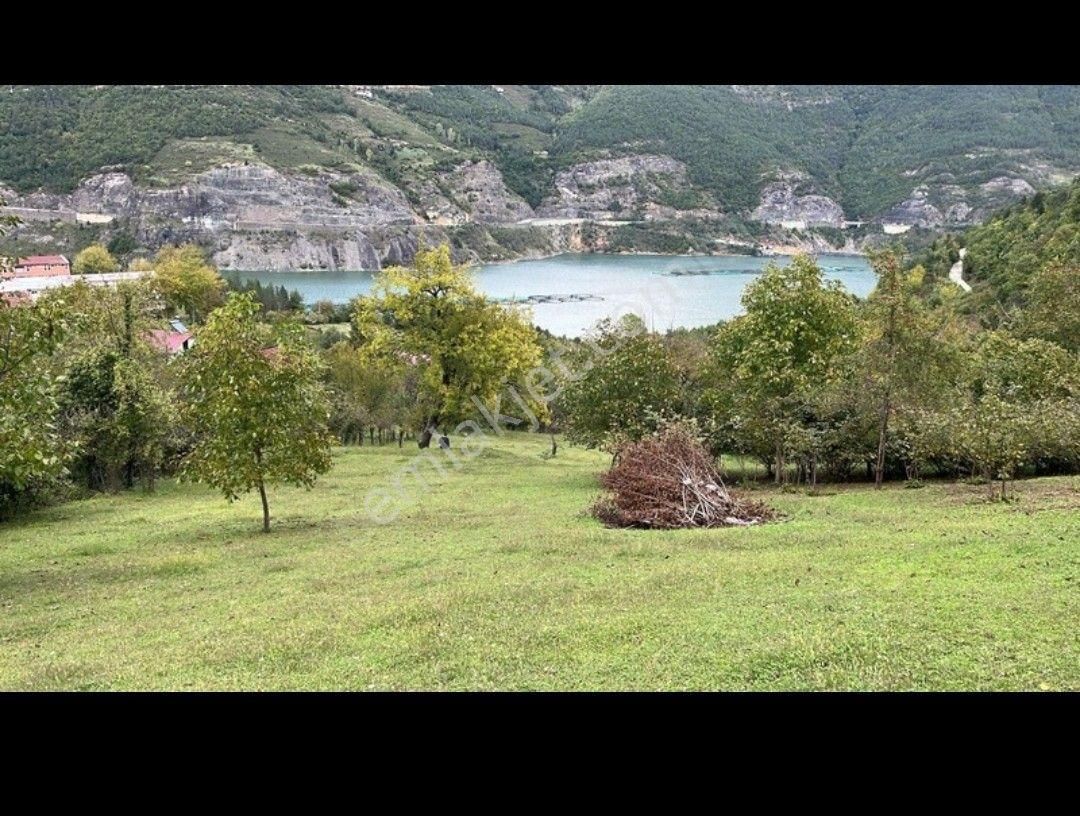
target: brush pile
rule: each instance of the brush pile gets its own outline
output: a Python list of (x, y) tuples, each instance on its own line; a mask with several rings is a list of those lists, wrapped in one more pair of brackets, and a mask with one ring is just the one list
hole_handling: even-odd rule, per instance
[(612, 495), (599, 501), (592, 508), (593, 515), (607, 526), (658, 529), (702, 527), (747, 526), (774, 518), (775, 512), (762, 503), (736, 495), (726, 487), (708, 452), (686, 427), (673, 423), (653, 436), (622, 447), (612, 468), (601, 476), (601, 483)]

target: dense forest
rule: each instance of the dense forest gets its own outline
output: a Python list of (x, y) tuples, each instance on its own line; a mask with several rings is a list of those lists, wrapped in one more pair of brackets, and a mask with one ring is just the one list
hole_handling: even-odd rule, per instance
[(162, 167), (178, 164), (195, 172), (214, 162), (245, 156), (289, 170), (304, 166), (368, 166), (405, 188), (467, 159), (488, 158), (496, 164), (509, 187), (535, 206), (551, 191), (556, 171), (581, 161), (613, 155), (664, 154), (685, 162), (694, 191), (710, 194), (724, 210), (744, 212), (755, 207), (762, 185), (781, 176), (797, 180), (800, 191), (827, 194), (842, 204), (849, 217), (877, 217), (907, 197), (917, 185), (927, 185), (933, 198), (950, 190), (973, 193), (992, 178), (1022, 179), (1040, 188), (1080, 170), (1080, 89), (1066, 86), (441, 86), (423, 87), (384, 86), (362, 99), (346, 86), (12, 86), (0, 93), (0, 183), (22, 193), (39, 188), (70, 192), (82, 178), (105, 167), (122, 167), (143, 183), (175, 181)]

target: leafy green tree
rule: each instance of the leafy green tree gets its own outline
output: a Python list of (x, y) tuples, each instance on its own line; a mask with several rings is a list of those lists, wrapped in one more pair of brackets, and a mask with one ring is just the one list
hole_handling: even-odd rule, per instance
[[(55, 425), (57, 406), (51, 360), (66, 331), (66, 307), (60, 295), (53, 295), (32, 303), (22, 303), (0, 296), (0, 516), (9, 515), (33, 486), (50, 483), (64, 475), (68, 451)], [(0, 236), (19, 224), (19, 218), (0, 214)], [(11, 275), (7, 258), (0, 257), (0, 281)], [(6, 202), (0, 197), (0, 207)]]
[(119, 231), (110, 240), (107, 246), (108, 251), (112, 256), (121, 260), (125, 259), (133, 253), (138, 245), (134, 237), (128, 231)]
[(769, 266), (745, 291), (741, 300), (747, 313), (723, 325), (713, 340), (713, 358), (706, 402), (711, 407), (713, 424), (727, 430), (725, 435), (759, 449), (766, 440), (771, 448), (776, 481), (784, 479), (786, 453), (792, 443), (803, 436), (797, 429), (814, 394), (837, 376), (837, 362), (854, 348), (858, 335), (854, 302), (838, 282), (825, 283), (821, 269), (809, 256), (797, 255), (787, 267)]
[(91, 244), (76, 255), (72, 265), (72, 273), (77, 274), (109, 274), (118, 271), (119, 265), (109, 250), (99, 244)]
[[(468, 268), (453, 265), (448, 246), (418, 250), (411, 268), (391, 267), (380, 272), (370, 295), (356, 299), (352, 321), (352, 341), (374, 360), (391, 367), (412, 366), (418, 373), (416, 413), (420, 420), (419, 446), (426, 449), (435, 430), (476, 415), (476, 400), (486, 406), (498, 400), (504, 387), (517, 381), (541, 359), (535, 331), (518, 311), (491, 302), (475, 291)], [(540, 417), (546, 415), (546, 406), (533, 402), (529, 408)]]
[(1080, 396), (1080, 356), (1050, 341), (1039, 339), (1021, 339), (1007, 332), (1001, 330), (982, 333), (975, 357), (976, 372), (973, 387), (978, 393), (993, 392), (1003, 399), (1024, 404), (1046, 399), (1061, 399)]
[[(60, 389), (61, 399), (60, 423), (65, 435), (79, 446), (72, 470), (92, 488), (132, 487), (138, 474), (146, 487), (151, 489), (163, 457), (162, 444), (177, 431), (177, 421), (169, 408), (176, 400), (164, 355), (148, 344), (148, 332), (165, 326), (157, 299), (148, 281), (123, 282), (115, 287), (92, 287), (82, 282), (66, 288), (64, 295), (70, 315), (66, 341), (53, 357), (59, 370), (66, 372)], [(144, 413), (152, 418), (146, 422), (138, 418)]]
[(380, 429), (401, 429), (411, 424), (416, 397), (417, 373), (414, 367), (398, 365), (388, 366), (378, 359), (373, 359), (362, 349), (355, 348), (344, 339), (322, 353), (326, 366), (326, 382), (331, 395), (332, 409), (331, 427), (344, 444), (355, 441), (362, 443), (364, 430), (374, 427)]
[(214, 267), (208, 263), (201, 249), (193, 244), (186, 244), (181, 246), (167, 246), (162, 248), (155, 257), (152, 281), (171, 307), (181, 310), (197, 321), (220, 303), (226, 284)]
[(874, 471), (876, 488), (880, 489), (884, 477), (889, 439), (890, 422), (898, 407), (917, 400), (919, 391), (928, 381), (935, 345), (932, 326), (917, 295), (925, 274), (921, 266), (904, 273), (898, 252), (888, 250), (872, 254), (871, 261), (878, 278), (877, 286), (870, 296), (866, 311), (866, 332), (859, 353), (863, 376), (860, 383), (866, 394), (877, 402), (877, 439)]
[(974, 472), (982, 472), (989, 480), (1000, 479), (1002, 500), (1006, 498), (1006, 483), (1024, 461), (1029, 449), (1032, 437), (1031, 415), (1023, 406), (1003, 400), (995, 394), (988, 394), (983, 399), (967, 403), (964, 410), (951, 412), (953, 432), (958, 441), (961, 453), (970, 462)]
[(178, 413), (169, 390), (156, 380), (148, 368), (129, 358), (121, 360), (115, 365), (113, 390), (116, 394), (115, 422), (117, 447), (122, 452), (125, 484), (129, 487), (133, 485), (136, 472), (140, 474), (147, 490), (153, 490), (158, 469), (162, 466), (169, 440), (178, 422)]
[(1018, 328), (1026, 336), (1052, 341), (1074, 353), (1080, 353), (1080, 265), (1073, 264), (1053, 263), (1042, 268), (1031, 278), (1028, 290), (1028, 302), (1018, 321)]
[(117, 397), (114, 387), (116, 366), (121, 357), (116, 349), (105, 346), (93, 346), (78, 353), (73, 357), (65, 373), (60, 399), (60, 423), (66, 437), (76, 443), (77, 455), (72, 466), (73, 475), (84, 480), (89, 489), (115, 487), (118, 480), (118, 463), (122, 457), (122, 448), (118, 441), (114, 419)]
[(7, 512), (18, 500), (22, 492), (37, 484), (53, 481), (64, 475), (67, 449), (56, 425), (57, 399), (51, 359), (66, 330), (66, 307), (61, 297), (51, 297), (32, 304), (11, 305), (0, 298), (0, 511)]
[(223, 306), (213, 311), (197, 334), (196, 346), (186, 354), (183, 363), (186, 402), (182, 414), (193, 431), (196, 443), (184, 461), (184, 476), (219, 488), (230, 501), (256, 488), (263, 503), (263, 531), (269, 531), (270, 515), (266, 486), (281, 483), (312, 487), (318, 475), (330, 470), (332, 437), (327, 428), (329, 409), (325, 388), (320, 381), (321, 362), (298, 323), (287, 321), (271, 326), (258, 322), (260, 306), (250, 293), (232, 295)]
[(660, 338), (645, 331), (645, 325), (635, 316), (629, 316), (616, 323), (602, 321), (592, 342), (567, 361), (565, 386), (558, 399), (559, 412), (564, 418), (563, 426), (569, 440), (590, 448), (601, 448), (614, 452), (624, 441), (637, 441), (657, 430), (663, 419), (683, 412), (683, 395), (679, 373)]

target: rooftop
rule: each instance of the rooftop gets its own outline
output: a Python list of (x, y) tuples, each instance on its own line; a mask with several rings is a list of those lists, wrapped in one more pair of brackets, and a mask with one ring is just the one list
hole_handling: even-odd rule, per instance
[(42, 255), (38, 256), (30, 256), (19, 259), (17, 266), (63, 265), (69, 263), (68, 259), (62, 255)]

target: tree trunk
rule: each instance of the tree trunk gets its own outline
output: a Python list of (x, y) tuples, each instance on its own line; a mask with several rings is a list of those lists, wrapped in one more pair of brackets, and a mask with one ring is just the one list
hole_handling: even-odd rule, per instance
[(269, 532), (270, 526), (270, 519), (268, 501), (261, 471), (262, 456), (260, 447), (256, 447), (254, 452), (256, 461), (260, 471), (258, 481), (258, 485), (263, 511), (263, 533)]
[(404, 438), (404, 431), (399, 429), (397, 437), (398, 445), (399, 449), (402, 447)]
[(886, 389), (883, 401), (880, 420), (877, 453), (875, 468), (875, 489), (881, 489), (882, 486), (885, 458), (886, 441), (889, 415), (891, 410), (891, 389)]
[(267, 496), (263, 480), (260, 477), (258, 486), (262, 504), (263, 512), (263, 533), (269, 532), (270, 528), (270, 517)]
[(555, 435), (554, 433), (551, 433), (551, 456), (555, 458), (557, 451), (557, 447)]
[(424, 427), (418, 439), (418, 447), (421, 449), (427, 449), (430, 445), (431, 440), (437, 429), (437, 425), (439, 417), (437, 414), (432, 416), (424, 423)]

